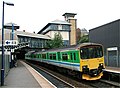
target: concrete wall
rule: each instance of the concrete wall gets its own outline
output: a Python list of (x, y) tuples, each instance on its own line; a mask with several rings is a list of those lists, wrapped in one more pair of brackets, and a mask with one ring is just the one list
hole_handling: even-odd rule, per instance
[(50, 36), (53, 40), (54, 36), (54, 34), (60, 32), (60, 33), (62, 36), (63, 40), (69, 40), (69, 32), (67, 31), (49, 31), (49, 32), (44, 35), (46, 35)]

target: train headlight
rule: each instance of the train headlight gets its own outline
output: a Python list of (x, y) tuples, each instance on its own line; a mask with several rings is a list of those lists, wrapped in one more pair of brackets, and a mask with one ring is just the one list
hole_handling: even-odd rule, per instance
[(100, 63), (98, 68), (100, 72), (101, 72), (103, 68), (104, 68), (103, 63)]
[(81, 67), (84, 69), (88, 68), (88, 66), (86, 65)]
[(88, 74), (89, 73), (89, 69), (87, 65), (83, 65), (85, 66), (82, 66), (82, 69), (83, 73)]
[(99, 66), (103, 66), (103, 63), (100, 63)]

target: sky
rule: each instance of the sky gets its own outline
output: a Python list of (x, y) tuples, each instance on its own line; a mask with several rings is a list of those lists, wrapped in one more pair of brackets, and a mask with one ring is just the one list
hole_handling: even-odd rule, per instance
[[(76, 14), (75, 19), (77, 19), (77, 28), (81, 28), (80, 29), (84, 28), (88, 30), (102, 25), (113, 21), (119, 19), (120, 19), (120, 0), (4, 0), (5, 2), (9, 2), (14, 3), (14, 6), (11, 6), (5, 5), (4, 10), (5, 13), (4, 18), (4, 24), (12, 22), (20, 26), (19, 32), (24, 30), (27, 32), (33, 32), (37, 33), (39, 31), (50, 22), (56, 20), (56, 19), (60, 20), (64, 20), (64, 18), (62, 15), (67, 12), (68, 13), (77, 13), (77, 16)], [(3, 1), (1, 0), (0, 1), (0, 24), (1, 22), (0, 28), (2, 28), (2, 5)]]

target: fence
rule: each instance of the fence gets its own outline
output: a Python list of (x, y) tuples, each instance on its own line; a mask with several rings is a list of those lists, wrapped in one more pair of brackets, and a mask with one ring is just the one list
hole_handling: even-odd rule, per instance
[[(10, 69), (10, 65), (11, 57), (11, 52), (9, 51), (5, 51), (4, 54), (4, 72), (5, 76), (4, 74), (5, 77), (8, 73)], [(1, 81), (1, 72), (2, 60), (2, 51), (0, 51), (0, 83)]]

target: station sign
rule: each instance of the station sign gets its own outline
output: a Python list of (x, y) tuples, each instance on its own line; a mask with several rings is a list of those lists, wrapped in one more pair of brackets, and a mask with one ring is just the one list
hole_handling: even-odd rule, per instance
[(108, 51), (115, 51), (119, 49), (116, 47), (110, 47), (112, 48), (107, 48)]
[(11, 46), (15, 46), (18, 45), (18, 40), (5, 40), (5, 46), (9, 46), (7, 45)]

